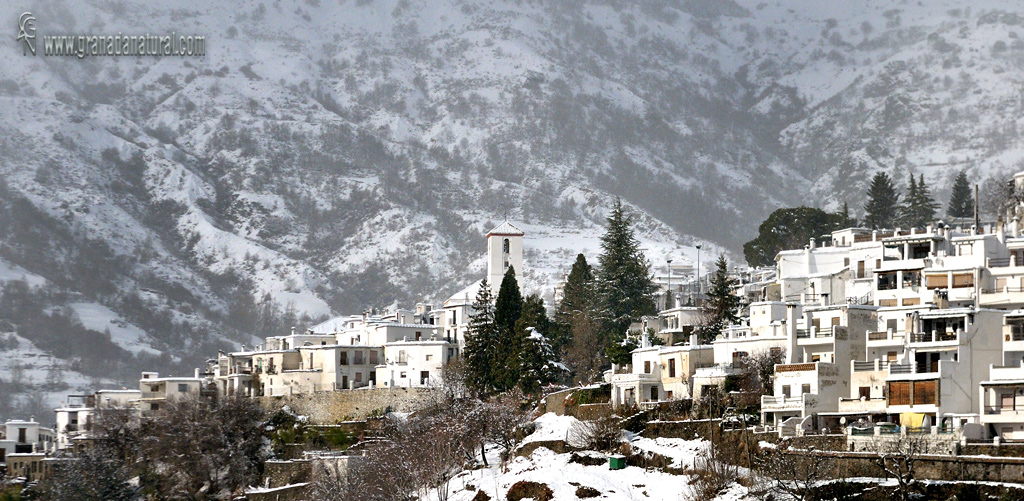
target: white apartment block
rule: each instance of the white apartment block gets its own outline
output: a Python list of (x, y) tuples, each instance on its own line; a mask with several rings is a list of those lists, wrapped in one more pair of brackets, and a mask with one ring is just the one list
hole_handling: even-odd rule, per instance
[(76, 441), (90, 439), (93, 423), (97, 410), (106, 407), (131, 407), (137, 405), (142, 395), (142, 390), (128, 389), (118, 390), (99, 390), (91, 394), (68, 395), (67, 399), (62, 406), (55, 409), (56, 437), (56, 448), (61, 449), (72, 447)]

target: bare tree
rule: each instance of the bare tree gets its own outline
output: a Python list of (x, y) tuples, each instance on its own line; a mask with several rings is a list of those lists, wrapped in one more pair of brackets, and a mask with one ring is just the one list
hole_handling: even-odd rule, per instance
[(911, 436), (901, 436), (885, 440), (878, 444), (878, 458), (875, 463), (888, 475), (896, 479), (901, 499), (907, 501), (912, 498), (912, 491), (916, 483), (915, 472), (915, 464), (921, 454), (926, 452), (927, 444), (923, 438)]
[(238, 397), (224, 399), (218, 406), (208, 399), (196, 396), (189, 396), (184, 398), (169, 400), (165, 407), (143, 422), (140, 456), (144, 466), (147, 480), (153, 483), (152, 487), (169, 496), (189, 498), (227, 496), (252, 483), (258, 476), (265, 458), (264, 437), (264, 410), (255, 400)]
[(612, 450), (622, 442), (622, 426), (619, 416), (609, 415), (590, 420), (582, 420), (573, 424), (568, 431), (567, 440), (572, 446), (601, 451)]
[(52, 474), (38, 486), (44, 498), (65, 501), (87, 501), (99, 499), (117, 501), (129, 501), (137, 498), (137, 490), (129, 481), (131, 474), (130, 466), (118, 454), (116, 449), (101, 441), (80, 453), (77, 457), (61, 459), (56, 463)]
[(756, 392), (760, 395), (772, 394), (772, 378), (774, 377), (775, 365), (783, 362), (785, 358), (785, 352), (782, 350), (760, 350), (752, 353), (744, 358), (744, 367), (747, 374), (750, 387), (746, 390)]
[(531, 421), (529, 412), (523, 409), (524, 394), (518, 389), (514, 389), (513, 391), (494, 397), (484, 404), (486, 427), (484, 434), (484, 438), (502, 447), (503, 451), (503, 459), (507, 459), (508, 454), (518, 442), (522, 431)]
[(766, 449), (760, 458), (758, 466), (759, 471), (771, 484), (773, 489), (785, 493), (793, 499), (802, 501), (813, 498), (814, 489), (818, 483), (830, 477), (834, 466), (834, 461), (826, 454), (813, 448), (803, 451), (794, 451), (788, 441), (783, 441), (774, 448)]

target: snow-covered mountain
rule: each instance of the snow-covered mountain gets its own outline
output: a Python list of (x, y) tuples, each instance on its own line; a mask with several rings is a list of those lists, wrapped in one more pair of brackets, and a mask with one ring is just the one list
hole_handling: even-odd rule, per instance
[[(135, 3), (97, 0), (88, 2), (10, 2), (0, 5), (0, 18), (15, 21), (24, 10), (36, 16), (39, 38), (48, 34), (186, 33), (207, 36), (205, 58), (24, 56), (13, 35), (0, 52), (0, 278), (6, 290), (0, 324), (20, 353), (49, 356), (70, 375), (129, 383), (142, 366), (183, 371), (216, 352), (333, 312), (441, 299), (483, 274), (483, 233), (506, 216), (527, 232), (525, 272), (529, 290), (547, 292), (580, 251), (596, 256), (603, 215), (615, 195), (630, 206), (652, 262), (695, 257), (694, 241), (709, 241), (712, 251), (738, 249), (773, 208), (803, 203), (835, 208), (845, 201), (856, 211), (871, 174), (882, 168), (904, 181), (906, 169), (924, 173), (943, 200), (956, 169), (967, 168), (976, 180), (1014, 168), (1021, 154), (1015, 123), (1021, 112), (1022, 6), (987, 0), (963, 8), (956, 2), (653, 0), (638, 2), (541, 0), (339, 0)], [(34, 330), (20, 311), (44, 315), (49, 323)], [(0, 360), (35, 367), (27, 355)], [(65, 343), (58, 330), (89, 341)], [(101, 363), (103, 353), (120, 362), (118, 368)], [(42, 385), (41, 376), (16, 386)]]

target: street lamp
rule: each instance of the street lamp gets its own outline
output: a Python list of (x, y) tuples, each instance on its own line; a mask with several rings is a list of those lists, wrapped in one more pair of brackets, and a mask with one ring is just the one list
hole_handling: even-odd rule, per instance
[(665, 309), (671, 309), (672, 290), (671, 287), (671, 267), (672, 259), (667, 259), (668, 277), (668, 284), (666, 296), (666, 304)]
[(698, 287), (697, 292), (697, 298), (695, 302), (699, 301), (699, 297), (701, 292), (700, 275), (700, 250), (702, 246), (701, 244), (696, 244), (697, 254), (697, 269), (696, 278)]

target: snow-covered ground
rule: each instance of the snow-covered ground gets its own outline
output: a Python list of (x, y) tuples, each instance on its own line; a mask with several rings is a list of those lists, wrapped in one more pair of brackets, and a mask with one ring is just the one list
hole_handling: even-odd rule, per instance
[[(546, 484), (552, 491), (555, 499), (577, 499), (576, 492), (581, 486), (599, 490), (601, 500), (684, 500), (689, 498), (691, 475), (671, 475), (658, 470), (630, 466), (620, 470), (610, 470), (607, 464), (592, 466), (571, 462), (572, 453), (559, 454), (540, 446), (528, 457), (515, 457), (500, 466), (496, 452), (489, 459), (490, 467), (466, 471), (454, 478), (450, 484), (450, 501), (470, 501), (480, 491), (484, 491), (493, 500), (505, 499), (509, 489), (518, 481), (531, 481)], [(691, 467), (695, 456), (706, 445), (706, 441), (669, 438), (652, 439), (634, 436), (630, 443), (636, 450), (653, 452), (672, 458), (674, 467)], [(524, 439), (524, 443), (565, 439), (573, 425), (577, 422), (576, 418), (548, 413), (536, 419), (537, 431)], [(717, 501), (737, 501), (751, 499), (745, 487), (734, 484), (719, 495)], [(432, 501), (437, 499), (436, 493), (431, 493), (425, 500)]]

